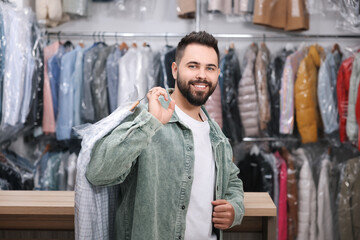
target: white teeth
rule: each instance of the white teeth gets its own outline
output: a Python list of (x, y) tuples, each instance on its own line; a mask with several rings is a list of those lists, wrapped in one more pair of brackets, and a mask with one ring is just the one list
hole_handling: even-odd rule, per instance
[(195, 85), (195, 87), (201, 88), (205, 88), (207, 86), (203, 85)]

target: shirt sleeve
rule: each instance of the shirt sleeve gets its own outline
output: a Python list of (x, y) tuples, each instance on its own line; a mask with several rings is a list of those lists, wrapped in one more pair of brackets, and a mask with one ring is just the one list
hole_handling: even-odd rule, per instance
[(144, 149), (148, 146), (151, 141), (151, 138), (162, 125), (161, 122), (154, 117), (144, 108), (138, 110), (132, 115), (116, 128), (108, 135), (98, 141), (92, 150), (89, 164), (87, 165), (86, 177), (91, 184), (98, 186), (108, 186), (122, 183), (126, 178), (127, 175), (131, 172), (132, 166), (134, 166), (138, 157)]

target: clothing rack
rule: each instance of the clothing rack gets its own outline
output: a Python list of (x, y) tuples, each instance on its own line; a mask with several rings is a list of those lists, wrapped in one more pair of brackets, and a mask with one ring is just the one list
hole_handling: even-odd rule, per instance
[(297, 138), (286, 138), (270, 137), (262, 137), (256, 138), (248, 137), (244, 137), (242, 140), (242, 141), (247, 142), (263, 142), (270, 141), (268, 142), (273, 141), (286, 141), (297, 142), (301, 140)]
[[(326, 35), (318, 34), (320, 35), (310, 34), (291, 34), (293, 33), (285, 34), (274, 35), (260, 34), (244, 34), (220, 33), (216, 33), (212, 35), (218, 39), (228, 39), (245, 40), (254, 39), (266, 41), (266, 40), (277, 41), (289, 41), (293, 40), (297, 41), (300, 39), (306, 40), (304, 39), (360, 39), (360, 35)], [(162, 33), (134, 33), (112, 32), (83, 32), (61, 31), (53, 32), (55, 31), (47, 31), (43, 33), (49, 37), (75, 37), (98, 38), (137, 38), (163, 38), (167, 41), (168, 38), (181, 38), (187, 34), (185, 33), (170, 33), (166, 32)]]

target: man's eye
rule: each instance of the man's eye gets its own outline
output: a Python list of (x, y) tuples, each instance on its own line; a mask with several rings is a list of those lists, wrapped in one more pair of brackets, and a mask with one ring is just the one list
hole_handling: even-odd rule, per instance
[(210, 71), (214, 71), (216, 69), (212, 67), (208, 67), (207, 70)]
[(196, 68), (196, 66), (194, 65), (189, 65), (189, 68)]

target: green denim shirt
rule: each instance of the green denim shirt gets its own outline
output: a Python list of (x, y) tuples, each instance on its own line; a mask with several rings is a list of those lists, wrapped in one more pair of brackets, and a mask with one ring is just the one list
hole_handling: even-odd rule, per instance
[[(139, 105), (133, 114), (128, 117), (116, 128), (106, 136), (98, 141), (93, 148), (86, 174), (88, 181), (94, 185), (105, 186), (120, 184), (120, 204), (116, 213), (116, 239), (133, 239), (137, 240), (148, 239), (158, 240), (183, 239), (185, 233), (186, 213), (189, 205), (194, 166), (194, 144), (191, 130), (181, 122), (175, 112), (169, 122), (163, 125), (147, 111), (147, 106)], [(219, 127), (208, 115), (207, 111), (202, 108), (209, 120), (210, 128), (210, 136), (216, 167), (216, 180), (215, 199), (225, 199), (234, 207), (235, 217), (232, 226), (240, 224), (244, 214), (242, 181), (237, 177), (239, 170), (232, 161), (232, 151), (231, 146)], [(222, 239), (223, 232), (215, 229), (218, 239)]]

